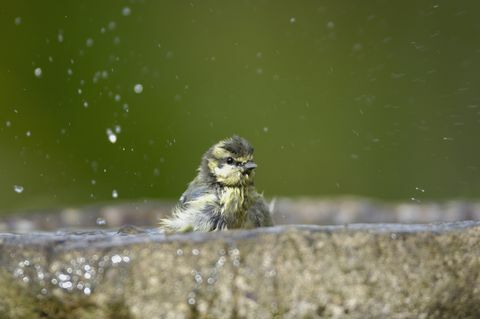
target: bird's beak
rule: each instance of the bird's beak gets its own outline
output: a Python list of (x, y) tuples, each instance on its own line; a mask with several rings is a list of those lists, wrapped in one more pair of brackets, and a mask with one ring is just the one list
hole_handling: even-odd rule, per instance
[(245, 171), (250, 171), (256, 168), (257, 166), (257, 164), (253, 162), (248, 162), (246, 163), (245, 163), (244, 167)]

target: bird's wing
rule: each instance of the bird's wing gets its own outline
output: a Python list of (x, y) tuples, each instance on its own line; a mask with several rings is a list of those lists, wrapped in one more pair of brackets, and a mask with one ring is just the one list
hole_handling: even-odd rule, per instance
[(182, 195), (173, 211), (173, 215), (171, 219), (162, 220), (161, 223), (165, 228), (176, 231), (187, 228), (196, 231), (209, 231), (218, 230), (226, 228), (226, 224), (220, 213), (217, 194), (210, 187), (200, 184), (192, 183)]
[(251, 225), (248, 226), (253, 227), (262, 227), (273, 226), (272, 216), (269, 208), (267, 204), (261, 195), (257, 194), (257, 197), (255, 201), (248, 211), (247, 215), (248, 221)]
[(178, 205), (184, 206), (188, 204), (190, 202), (194, 201), (203, 196), (209, 193), (209, 189), (207, 186), (198, 184), (193, 182), (188, 186), (188, 187), (186, 191), (182, 194), (179, 200)]

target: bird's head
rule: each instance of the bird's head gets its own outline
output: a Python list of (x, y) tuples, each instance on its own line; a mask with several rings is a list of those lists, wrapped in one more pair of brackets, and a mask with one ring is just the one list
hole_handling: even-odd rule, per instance
[(202, 164), (200, 169), (204, 174), (209, 176), (214, 182), (225, 186), (234, 187), (240, 187), (254, 184), (253, 183), (254, 171), (257, 166), (253, 160), (253, 148), (248, 141), (241, 137), (237, 136), (232, 137), (221, 141), (214, 145), (207, 151), (202, 160)]

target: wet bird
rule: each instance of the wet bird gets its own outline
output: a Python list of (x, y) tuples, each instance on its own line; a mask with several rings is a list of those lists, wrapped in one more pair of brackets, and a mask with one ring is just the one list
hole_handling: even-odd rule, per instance
[(254, 176), (257, 165), (253, 160), (254, 149), (244, 138), (237, 136), (223, 140), (212, 146), (203, 156), (198, 171), (197, 175), (180, 198), (179, 202), (173, 210), (171, 218), (161, 220), (160, 227), (169, 232), (203, 231), (203, 232), (242, 228), (252, 228), (269, 226), (273, 225), (269, 207), (261, 194), (257, 193), (254, 186)]

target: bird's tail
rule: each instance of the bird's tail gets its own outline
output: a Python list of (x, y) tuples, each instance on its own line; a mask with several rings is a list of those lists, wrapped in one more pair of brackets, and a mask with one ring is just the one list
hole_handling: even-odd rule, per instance
[(163, 218), (165, 219), (160, 219), (158, 225), (160, 229), (166, 232), (172, 232), (176, 231), (176, 229), (173, 221), (167, 218)]

